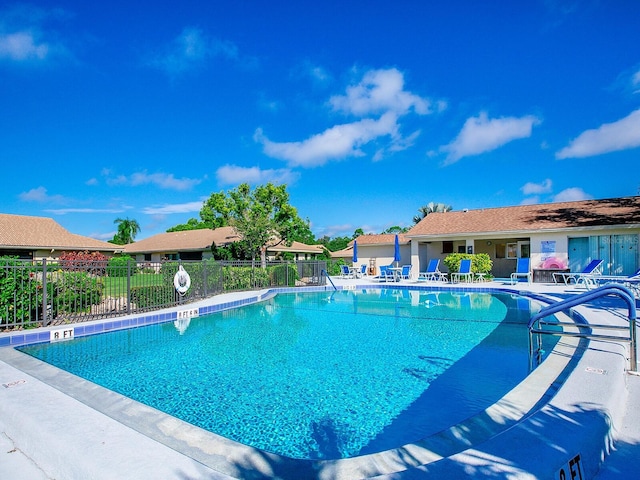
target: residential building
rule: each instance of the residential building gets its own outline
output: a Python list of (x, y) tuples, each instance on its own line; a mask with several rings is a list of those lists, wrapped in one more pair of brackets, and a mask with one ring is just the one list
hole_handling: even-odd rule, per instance
[(107, 256), (111, 256), (122, 251), (122, 246), (117, 245), (92, 238), (71, 233), (51, 218), (5, 214), (0, 214), (0, 256), (8, 255), (30, 260), (56, 260), (63, 252), (78, 251), (99, 252)]

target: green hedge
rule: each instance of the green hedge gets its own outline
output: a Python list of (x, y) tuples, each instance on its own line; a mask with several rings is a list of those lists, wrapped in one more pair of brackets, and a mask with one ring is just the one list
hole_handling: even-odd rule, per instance
[(458, 272), (460, 267), (460, 261), (463, 259), (471, 259), (472, 263), (471, 268), (472, 273), (484, 273), (486, 278), (490, 278), (492, 267), (492, 261), (488, 254), (483, 253), (477, 254), (456, 253), (447, 255), (443, 262), (451, 273)]
[(174, 302), (176, 293), (172, 282), (170, 285), (156, 285), (136, 287), (131, 288), (131, 302), (138, 308), (143, 308), (143, 309), (156, 307), (169, 304)]
[(92, 305), (99, 304), (102, 300), (103, 285), (101, 279), (84, 272), (76, 272), (56, 271), (49, 277), (51, 287), (47, 290), (52, 293), (53, 298), (48, 298), (48, 302), (53, 306), (53, 312), (54, 316), (63, 313), (74, 314), (88, 311)]
[(23, 323), (35, 318), (36, 308), (41, 306), (42, 298), (42, 282), (38, 281), (38, 276), (36, 268), (12, 268), (24, 266), (24, 262), (19, 260), (15, 257), (0, 257), (0, 325), (10, 325), (14, 323)]

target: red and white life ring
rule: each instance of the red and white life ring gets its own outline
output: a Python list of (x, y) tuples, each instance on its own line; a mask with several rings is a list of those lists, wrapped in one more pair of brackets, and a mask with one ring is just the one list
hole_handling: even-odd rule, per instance
[(542, 267), (544, 269), (565, 269), (566, 267), (564, 261), (556, 257), (552, 257), (547, 259), (543, 262)]
[(189, 275), (187, 271), (180, 264), (178, 272), (174, 275), (174, 286), (176, 290), (179, 294), (184, 295), (189, 289), (191, 284), (191, 280)]

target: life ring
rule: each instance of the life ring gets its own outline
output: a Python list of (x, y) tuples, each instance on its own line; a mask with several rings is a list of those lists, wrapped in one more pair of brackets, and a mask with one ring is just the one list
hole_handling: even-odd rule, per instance
[(565, 269), (565, 262), (560, 259), (556, 257), (552, 257), (547, 259), (543, 262), (542, 267), (545, 269)]
[(174, 286), (176, 290), (179, 294), (184, 295), (189, 289), (191, 284), (191, 280), (189, 275), (187, 271), (180, 264), (178, 272), (174, 275)]

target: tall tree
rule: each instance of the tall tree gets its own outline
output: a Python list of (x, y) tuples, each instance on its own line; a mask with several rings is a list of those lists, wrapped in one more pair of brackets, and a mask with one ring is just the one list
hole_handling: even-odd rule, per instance
[(118, 218), (114, 222), (117, 226), (117, 231), (113, 238), (110, 242), (120, 245), (128, 244), (133, 243), (135, 238), (140, 231), (141, 230), (140, 226), (136, 220), (127, 218), (124, 219)]
[(290, 245), (292, 241), (302, 238), (306, 240), (313, 237), (310, 230), (308, 221), (302, 220), (298, 215), (296, 209), (289, 204), (289, 196), (285, 185), (277, 186), (270, 183), (263, 186), (258, 186), (252, 191), (249, 185), (244, 183), (226, 193), (222, 192), (212, 194), (203, 206), (200, 214), (203, 221), (211, 228), (229, 225), (234, 227), (242, 237), (253, 261), (260, 256), (264, 264), (266, 256), (265, 248), (268, 243), (276, 239)]
[(442, 203), (431, 202), (419, 208), (420, 215), (414, 216), (413, 220), (414, 224), (418, 223), (430, 213), (434, 213), (447, 212), (452, 210), (452, 206)]
[(195, 218), (191, 218), (184, 224), (179, 224), (170, 228), (165, 231), (169, 232), (173, 232), (191, 230), (204, 229), (208, 228), (206, 224), (200, 221)]

